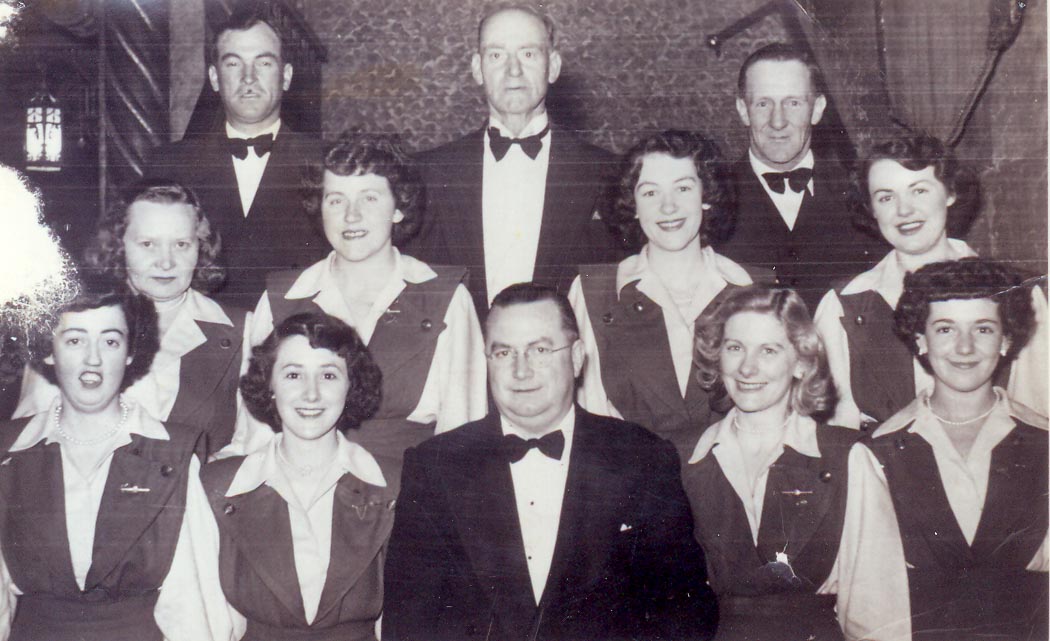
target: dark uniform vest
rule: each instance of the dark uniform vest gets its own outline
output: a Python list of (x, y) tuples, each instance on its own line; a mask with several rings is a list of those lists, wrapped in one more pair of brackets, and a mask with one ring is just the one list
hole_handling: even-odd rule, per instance
[[(693, 510), (696, 536), (706, 553), (709, 582), (719, 598), (720, 614), (719, 639), (781, 640), (842, 639), (834, 613), (835, 596), (814, 594), (829, 576), (837, 555), (843, 525), (847, 490), (847, 462), (849, 450), (859, 435), (855, 430), (818, 424), (816, 435), (821, 458), (812, 458), (787, 447), (769, 470), (757, 545), (753, 541), (744, 506), (723, 472), (713, 452), (700, 461), (683, 467), (683, 482)], [(778, 554), (787, 554), (788, 565), (778, 562)]]
[(247, 633), (241, 641), (375, 641), (374, 625), (382, 611), (383, 584), (382, 576), (388, 538), (393, 524), (395, 490), (371, 485), (347, 473), (337, 483), (333, 505), (331, 558), (314, 623), (308, 625), (295, 567), (290, 520), (287, 503), (273, 488), (265, 484), (249, 493), (231, 497), (224, 496), (245, 457), (234, 457), (209, 464), (202, 471), (202, 480), (219, 527), (220, 539), (219, 569), (222, 588), (229, 603), (248, 619)]
[(1045, 538), (1048, 526), (1048, 432), (1015, 419), (1016, 428), (992, 450), (986, 501), (972, 546), (968, 545), (952, 511), (940, 477), (932, 448), (921, 436), (907, 432), (908, 426), (872, 440), (869, 446), (882, 465), (889, 485), (908, 564), (908, 577), (914, 639), (977, 640), (1047, 639), (1048, 574), (1025, 570)]
[[(600, 358), (602, 384), (609, 399), (626, 420), (643, 426), (674, 444), (683, 462), (689, 458), (703, 430), (724, 416), (710, 408), (709, 396), (697, 383), (695, 365), (691, 367), (684, 399), (680, 393), (661, 307), (637, 289), (637, 283), (627, 284), (620, 293), (616, 291), (617, 265), (586, 265), (580, 267), (581, 283)], [(705, 309), (713, 309), (737, 286), (728, 284)]]
[[(10, 639), (33, 641), (143, 641), (163, 638), (152, 616), (160, 587), (169, 570), (185, 512), (189, 462), (200, 435), (187, 426), (166, 426), (171, 440), (164, 441), (131, 434), (132, 442), (114, 452), (97, 518), (91, 565), (82, 592), (74, 577), (68, 541), (80, 534), (67, 532), (62, 462), (59, 444), (41, 442), (20, 452), (7, 452), (30, 418), (21, 419), (0, 426), (5, 454), (0, 462), (0, 545), (14, 584), (21, 590)], [(128, 487), (150, 490), (129, 492)]]
[[(347, 431), (347, 437), (363, 446), (379, 462), (387, 482), (395, 487), (399, 486), (401, 465), (404, 451), (433, 435), (435, 423), (423, 424), (408, 421), (407, 417), (417, 406), (425, 385), (440, 333), (446, 329), (444, 319), (456, 288), (465, 278), (464, 268), (431, 267), (437, 274), (436, 278), (418, 284), (406, 283), (405, 288), (379, 320), (368, 344), (369, 351), (382, 372), (382, 400), (379, 408), (373, 417), (363, 422), (358, 429)], [(285, 295), (302, 272), (287, 271), (271, 274), (267, 281), (267, 290), (275, 326), (288, 317), (298, 313), (324, 311), (310, 298), (288, 300)]]

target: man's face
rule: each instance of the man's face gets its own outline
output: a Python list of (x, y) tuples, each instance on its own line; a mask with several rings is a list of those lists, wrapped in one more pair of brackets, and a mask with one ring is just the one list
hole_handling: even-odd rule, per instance
[(556, 80), (560, 72), (561, 60), (559, 54), (552, 50), (544, 23), (536, 17), (518, 10), (506, 10), (491, 16), (485, 23), (480, 36), (479, 53), (474, 54), (471, 64), (473, 77), (478, 84), (483, 86), (491, 113), (497, 116), (508, 127), (517, 128), (515, 123), (520, 122), (522, 127), (536, 115), (543, 113), (548, 86)]
[(236, 129), (246, 134), (253, 134), (261, 131), (272, 125), (279, 117), (283, 92), (288, 89), (292, 76), (292, 65), (282, 62), (280, 41), (276, 33), (265, 23), (257, 23), (245, 30), (229, 30), (221, 34), (217, 41), (217, 57), (215, 62), (208, 70), (211, 87), (221, 95), (227, 121)]
[[(584, 357), (582, 343), (563, 328), (557, 305), (553, 301), (545, 300), (492, 308), (487, 321), (486, 351), (489, 356), (488, 378), (493, 398), (500, 413), (519, 428), (539, 434), (551, 427), (563, 417), (573, 403), (575, 380), (581, 370)], [(548, 350), (547, 358), (538, 358), (535, 353)], [(501, 357), (493, 357), (499, 351)]]
[(793, 169), (810, 149), (812, 129), (820, 120), (826, 105), (825, 96), (815, 93), (810, 72), (804, 63), (794, 60), (781, 61), (763, 60), (754, 64), (747, 71), (744, 96), (736, 99), (738, 115), (749, 130), (751, 151), (767, 165), (782, 171)]

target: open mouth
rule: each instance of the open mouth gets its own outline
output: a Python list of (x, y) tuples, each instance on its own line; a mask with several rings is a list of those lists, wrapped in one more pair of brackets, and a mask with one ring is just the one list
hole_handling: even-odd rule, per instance
[(353, 240), (362, 238), (367, 235), (368, 232), (365, 230), (353, 230), (349, 231), (345, 231), (342, 233), (342, 237), (347, 240)]
[(100, 373), (92, 371), (84, 372), (78, 377), (78, 379), (83, 387), (90, 389), (98, 388), (103, 382), (103, 378)]
[(324, 413), (324, 408), (296, 408), (295, 410), (298, 415), (303, 418), (316, 418), (320, 416)]
[(676, 231), (682, 228), (686, 222), (684, 218), (680, 218), (675, 220), (658, 222), (657, 225), (662, 231), (669, 232)]
[(161, 284), (169, 284), (175, 281), (175, 276), (155, 276), (151, 278), (157, 282)]
[(755, 392), (761, 390), (767, 383), (761, 382), (754, 382), (750, 383), (737, 380), (736, 383), (738, 390), (744, 392)]
[(914, 221), (897, 225), (897, 230), (903, 235), (911, 235), (916, 233), (925, 225), (924, 221)]

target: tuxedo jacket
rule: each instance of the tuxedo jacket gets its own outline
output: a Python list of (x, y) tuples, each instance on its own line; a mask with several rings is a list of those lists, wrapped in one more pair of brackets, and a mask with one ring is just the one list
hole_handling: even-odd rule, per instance
[[(586, 263), (614, 262), (623, 257), (614, 237), (600, 219), (608, 177), (615, 167), (615, 156), (609, 152), (579, 140), (566, 130), (551, 124), (551, 144), (541, 225), (533, 281), (558, 288), (566, 293), (576, 273), (575, 265)], [(484, 147), (484, 128), (419, 156), (417, 160), (427, 193), (426, 221), (420, 234), (405, 250), (429, 263), (464, 265), (470, 270), (469, 288), (480, 316), (484, 317), (488, 307), (482, 214)]]
[(703, 552), (692, 537), (691, 511), (680, 480), (678, 458), (673, 446), (637, 425), (589, 414), (578, 407), (562, 511), (550, 573), (539, 604), (535, 602), (520, 529), (509, 462), (501, 452), (502, 433), (499, 416), (495, 414), (429, 440), (407, 452), (385, 575), (384, 639), (429, 641), (477, 639), (526, 640), (707, 639), (717, 624), (717, 605), (707, 582)]
[(823, 295), (838, 282), (869, 269), (890, 250), (889, 246), (872, 238), (853, 225), (847, 199), (849, 181), (847, 172), (834, 161), (817, 158), (814, 164), (813, 195), (806, 190), (794, 229), (789, 229), (750, 164), (749, 158), (746, 154), (743, 159), (733, 164), (732, 176), (737, 202), (737, 215), (734, 232), (728, 240), (716, 245), (717, 251), (739, 263), (773, 269), (780, 286), (793, 288), (800, 294), (812, 313)]
[(321, 158), (320, 140), (292, 131), (283, 123), (273, 146), (257, 192), (247, 216), (243, 213), (232, 156), (224, 146), (225, 132), (196, 135), (157, 149), (146, 172), (148, 177), (174, 179), (193, 189), (199, 197), (204, 211), (222, 239), (221, 260), (228, 270), (226, 284), (217, 297), (251, 310), (263, 291), (267, 272), (285, 269), (302, 269), (323, 258), (329, 249), (318, 224), (309, 220), (303, 210), (300, 189), (303, 166)]

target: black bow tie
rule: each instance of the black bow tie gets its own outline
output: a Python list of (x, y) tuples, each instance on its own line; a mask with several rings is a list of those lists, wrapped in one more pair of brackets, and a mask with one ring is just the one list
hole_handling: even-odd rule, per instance
[(244, 139), (227, 137), (226, 142), (227, 150), (234, 156), (242, 160), (246, 159), (248, 154), (248, 147), (252, 147), (257, 157), (262, 157), (272, 149), (274, 142), (274, 138), (273, 134), (264, 134), (252, 138)]
[(534, 438), (526, 440), (516, 435), (510, 434), (504, 436), (502, 444), (504, 454), (511, 463), (519, 461), (533, 448), (537, 448), (543, 454), (555, 460), (560, 460), (564, 451), (565, 441), (564, 435), (561, 429), (547, 434), (540, 438)]
[(531, 159), (536, 159), (542, 148), (542, 138), (549, 132), (549, 125), (537, 134), (521, 138), (508, 138), (502, 135), (497, 127), (491, 127), (488, 129), (489, 141), (491, 150), (496, 161), (500, 161), (507, 153), (513, 144), (518, 144), (522, 149)]
[(773, 172), (763, 173), (762, 175), (771, 189), (775, 192), (779, 194), (785, 193), (785, 182), (788, 184), (793, 192), (801, 192), (806, 188), (813, 176), (813, 170), (810, 168), (800, 167), (788, 172)]

